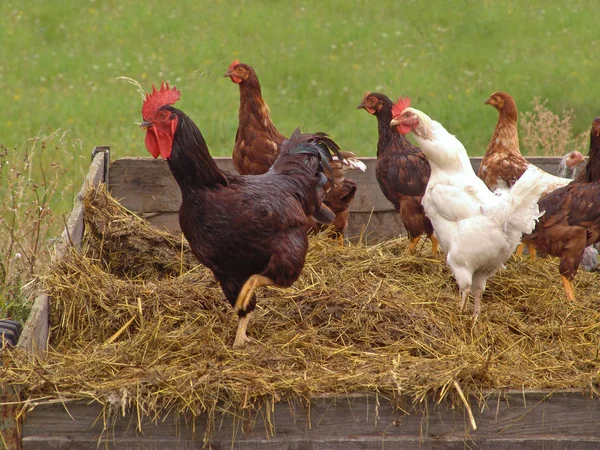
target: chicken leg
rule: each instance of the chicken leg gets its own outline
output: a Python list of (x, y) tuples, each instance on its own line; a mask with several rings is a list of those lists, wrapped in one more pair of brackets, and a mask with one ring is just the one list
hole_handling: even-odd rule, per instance
[(467, 300), (469, 296), (470, 290), (469, 288), (464, 288), (460, 293), (459, 307), (459, 311), (462, 313), (465, 307)]
[(250, 313), (247, 313), (245, 316), (240, 318), (238, 323), (238, 327), (236, 333), (235, 339), (233, 344), (233, 348), (239, 348), (244, 346), (249, 340), (246, 334), (246, 331), (249, 320)]
[(536, 250), (534, 246), (530, 244), (526, 244), (522, 242), (520, 243), (519, 243), (515, 252), (515, 256), (520, 257), (522, 256), (525, 246), (527, 246), (528, 252), (530, 256), (530, 260), (535, 260), (536, 258)]
[(406, 252), (409, 254), (413, 254), (414, 251), (420, 240), (420, 236), (418, 236), (416, 237), (411, 239), (410, 242), (409, 246), (407, 247)]
[(574, 289), (571, 281), (567, 279), (564, 275), (561, 275), (562, 280), (567, 296), (568, 300), (572, 301), (576, 300), (575, 299)]
[(434, 256), (437, 256), (439, 253), (439, 242), (437, 238), (433, 235), (430, 235), (429, 238), (431, 240), (432, 248), (432, 252)]
[[(255, 274), (248, 278), (242, 287), (238, 295), (234, 308), (235, 313), (239, 313), (239, 311), (245, 311), (253, 297), (256, 288), (262, 286), (270, 286), (275, 284), (271, 279), (262, 275)], [(249, 340), (246, 333), (250, 313), (246, 313), (243, 317), (240, 317), (233, 346), (235, 348), (243, 347)]]

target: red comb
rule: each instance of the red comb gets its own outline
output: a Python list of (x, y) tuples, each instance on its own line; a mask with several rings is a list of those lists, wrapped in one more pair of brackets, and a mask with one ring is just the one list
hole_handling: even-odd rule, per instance
[(142, 115), (144, 120), (148, 120), (154, 113), (157, 109), (165, 105), (171, 105), (177, 102), (180, 98), (180, 91), (175, 88), (177, 87), (170, 88), (168, 83), (161, 82), (161, 87), (159, 91), (153, 84), (153, 89), (151, 94), (146, 94), (146, 98), (143, 103), (142, 110)]
[(400, 97), (397, 102), (393, 105), (392, 110), (392, 116), (395, 117), (399, 116), (406, 108), (410, 107), (410, 100), (409, 96), (404, 98)]
[(229, 71), (233, 70), (233, 69), (236, 65), (240, 64), (240, 61), (239, 60), (235, 60), (229, 65), (228, 69)]

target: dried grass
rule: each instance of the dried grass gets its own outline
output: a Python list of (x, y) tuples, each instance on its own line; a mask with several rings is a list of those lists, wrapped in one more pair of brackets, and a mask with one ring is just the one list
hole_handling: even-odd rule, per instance
[(157, 231), (100, 192), (89, 192), (86, 197), (87, 232), (82, 253), (70, 252), (45, 279), (52, 298), (50, 350), (45, 360), (33, 360), (17, 350), (5, 351), (0, 381), (22, 387), (30, 402), (63, 399), (92, 399), (115, 411), (131, 408), (152, 419), (165, 412), (213, 416), (218, 410), (252, 410), (264, 400), (305, 402), (313, 396), (371, 392), (382, 394), (399, 406), (408, 399), (418, 402), (432, 395), (437, 401), (449, 395), (460, 404), (459, 396), (506, 388), (558, 389), (573, 388), (595, 393), (599, 379), (600, 284), (596, 274), (580, 272), (576, 281), (577, 302), (566, 302), (555, 260), (512, 261), (492, 279), (484, 296), (482, 315), (477, 322), (457, 311), (458, 292), (444, 262), (431, 256), (429, 247), (416, 256), (405, 256), (406, 240), (398, 239), (371, 246), (351, 245), (343, 248), (321, 235), (312, 237), (304, 273), (291, 289), (265, 288), (259, 295), (258, 307), (250, 323), (249, 334), (255, 341), (244, 350), (231, 349), (237, 321), (208, 269), (197, 265), (177, 236)]
[(585, 131), (578, 135), (573, 135), (572, 128), (575, 112), (571, 109), (565, 109), (558, 115), (547, 107), (548, 100), (541, 101), (539, 97), (535, 97), (532, 102), (533, 109), (522, 114), (520, 122), (522, 144), (525, 150), (524, 154), (546, 156), (562, 156), (569, 152), (575, 150), (585, 154), (589, 141), (589, 131)]

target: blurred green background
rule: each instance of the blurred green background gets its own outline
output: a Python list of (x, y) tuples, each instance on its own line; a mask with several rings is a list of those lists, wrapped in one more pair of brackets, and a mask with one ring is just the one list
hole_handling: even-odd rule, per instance
[(0, 110), (0, 145), (19, 148), (31, 137), (66, 129), (72, 148), (75, 185), (87, 167), (92, 146), (110, 144), (114, 158), (125, 156), (148, 156), (137, 124), (141, 119), (141, 99), (134, 86), (116, 78), (123, 75), (138, 80), (146, 90), (163, 79), (182, 90), (181, 108), (200, 126), (213, 155), (226, 156), (231, 154), (237, 125), (239, 90), (223, 73), (234, 58), (255, 67), (275, 124), (284, 135), (300, 125), (304, 131), (327, 131), (344, 147), (366, 157), (374, 155), (377, 135), (375, 120), (356, 108), (365, 90), (378, 90), (393, 98), (409, 95), (414, 105), (439, 121), (464, 143), (470, 155), (483, 155), (498, 115), (483, 103), (493, 91), (506, 90), (514, 96), (521, 113), (530, 109), (533, 98), (548, 99), (548, 107), (554, 111), (575, 110), (574, 133), (583, 132), (600, 112), (597, 54), (600, 50), (596, 2), (590, 0), (558, 1), (369, 1), (324, 2), (312, 0), (291, 2), (187, 0), (175, 2), (143, 1), (1, 1), (0, 6), (0, 84), (3, 101)]

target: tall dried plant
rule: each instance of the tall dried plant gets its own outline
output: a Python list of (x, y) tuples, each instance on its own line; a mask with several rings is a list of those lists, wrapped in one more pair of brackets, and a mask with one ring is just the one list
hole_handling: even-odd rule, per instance
[(52, 237), (57, 235), (61, 226), (52, 208), (55, 204), (72, 196), (72, 176), (66, 176), (72, 167), (66, 167), (58, 161), (73, 161), (68, 148), (70, 142), (65, 133), (58, 131), (48, 136), (33, 138), (27, 142), (23, 149), (13, 149), (0, 145), (0, 318), (24, 319), (29, 311), (28, 296), (22, 288), (32, 283), (41, 265), (49, 261)]
[(520, 135), (524, 154), (546, 156), (562, 156), (573, 150), (584, 152), (589, 138), (589, 133), (585, 132), (578, 135), (573, 135), (572, 126), (575, 112), (571, 109), (564, 109), (560, 115), (553, 112), (547, 106), (548, 100), (541, 101), (539, 97), (535, 97), (532, 102), (533, 107), (531, 111), (523, 113), (519, 121), (520, 127)]

